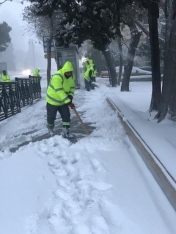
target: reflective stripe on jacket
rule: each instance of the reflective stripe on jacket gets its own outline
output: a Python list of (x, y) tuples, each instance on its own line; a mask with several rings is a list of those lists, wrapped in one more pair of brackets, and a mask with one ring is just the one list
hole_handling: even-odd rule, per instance
[(10, 82), (10, 76), (8, 74), (4, 75), (3, 72), (0, 76), (0, 78), (1, 78), (3, 82)]
[(73, 76), (72, 76), (68, 78), (65, 77), (64, 73), (67, 72), (73, 71), (73, 67), (71, 63), (67, 61), (61, 69), (56, 72), (56, 74), (54, 74), (47, 89), (47, 94), (46, 99), (47, 103), (48, 103), (55, 106), (61, 106), (70, 102), (71, 101), (68, 97), (68, 95), (74, 96), (75, 86), (75, 85)]

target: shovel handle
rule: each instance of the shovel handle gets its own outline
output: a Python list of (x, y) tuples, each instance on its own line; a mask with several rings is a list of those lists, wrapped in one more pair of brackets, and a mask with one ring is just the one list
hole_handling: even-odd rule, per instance
[(80, 122), (82, 127), (87, 135), (91, 135), (90, 134), (85, 125), (82, 121), (75, 107), (73, 107), (73, 109), (77, 117)]

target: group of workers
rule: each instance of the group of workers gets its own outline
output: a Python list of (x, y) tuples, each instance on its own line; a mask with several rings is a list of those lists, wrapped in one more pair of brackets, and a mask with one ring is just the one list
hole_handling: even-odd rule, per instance
[(61, 133), (64, 138), (71, 138), (74, 136), (69, 132), (70, 126), (70, 112), (69, 108), (73, 109), (75, 107), (74, 106), (73, 102), (72, 102), (75, 90), (75, 84), (73, 72), (73, 66), (71, 62), (67, 61), (52, 77), (48, 86), (46, 95), (46, 99), (47, 105), (46, 104), (47, 114), (47, 127), (51, 136), (55, 133), (53, 132), (54, 128), (54, 123), (56, 118), (57, 112), (59, 112), (62, 119), (62, 124), (63, 128), (62, 133)]
[[(0, 74), (0, 82), (10, 82), (11, 80), (10, 76), (5, 69), (4, 71), (3, 69), (2, 74)], [(34, 76), (40, 77), (40, 73), (39, 75), (40, 69), (39, 68), (35, 68), (33, 73), (33, 77)]]
[[(75, 90), (75, 86), (74, 75), (73, 73), (74, 69), (72, 63), (68, 60), (52, 77), (48, 86), (46, 95), (47, 109), (47, 127), (49, 131), (49, 132), (52, 136), (54, 133), (54, 125), (57, 113), (58, 112), (59, 112), (62, 119), (62, 124), (63, 128), (62, 133), (61, 133), (64, 138), (72, 138), (74, 135), (70, 133), (70, 109), (68, 108), (74, 109), (75, 107), (73, 100)], [(94, 88), (92, 82), (96, 82), (96, 75), (97, 71), (94, 64), (92, 60), (86, 60), (83, 64), (85, 84), (86, 90), (89, 91)]]
[[(70, 112), (69, 108), (74, 109), (75, 105), (72, 102), (75, 90), (75, 82), (73, 73), (74, 69), (72, 63), (68, 60), (52, 77), (49, 84), (47, 88), (46, 96), (46, 100), (47, 106), (46, 104), (47, 116), (47, 127), (51, 135), (53, 136), (54, 124), (56, 117), (58, 111), (62, 119), (62, 123), (63, 127), (62, 136), (65, 138), (71, 138), (74, 136), (69, 132), (70, 126)], [(94, 88), (91, 82), (95, 82), (96, 76), (97, 71), (94, 64), (92, 60), (87, 60), (84, 64), (84, 73), (85, 85), (87, 92)], [(5, 70), (0, 75), (3, 82), (10, 82), (10, 77)], [(40, 76), (40, 71), (37, 67), (34, 71), (33, 76)]]
[(93, 82), (96, 82), (96, 77), (97, 71), (96, 67), (93, 62), (93, 60), (89, 59), (88, 59), (84, 61), (83, 64), (83, 68), (85, 83), (85, 87), (87, 91), (91, 91), (89, 90), (94, 89), (94, 85)]

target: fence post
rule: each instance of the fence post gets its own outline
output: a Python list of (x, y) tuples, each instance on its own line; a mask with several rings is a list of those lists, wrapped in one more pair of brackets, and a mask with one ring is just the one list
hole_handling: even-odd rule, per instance
[(7, 95), (5, 87), (5, 83), (3, 83), (2, 86), (2, 96), (4, 104), (4, 109), (3, 107), (4, 110), (5, 118), (8, 118), (8, 113), (7, 100)]
[(33, 76), (29, 75), (30, 80), (31, 78), (32, 85), (33, 95), (34, 99), (41, 98), (41, 88), (40, 81), (41, 77), (37, 76)]
[(15, 94), (17, 98), (17, 102), (18, 110), (19, 114), (21, 111), (21, 104), (20, 106), (21, 99), (20, 95), (19, 88), (18, 78), (16, 76), (15, 78)]

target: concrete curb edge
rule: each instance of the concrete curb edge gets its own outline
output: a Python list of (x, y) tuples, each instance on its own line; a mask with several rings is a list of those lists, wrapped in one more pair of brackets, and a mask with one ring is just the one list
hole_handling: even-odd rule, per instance
[(174, 179), (164, 166), (159, 160), (158, 158), (152, 151), (139, 134), (134, 128), (128, 121), (129, 120), (124, 120), (124, 117), (121, 111), (113, 102), (110, 98), (105, 99), (109, 105), (113, 110), (118, 112), (118, 116), (126, 132), (134, 146), (140, 155), (155, 179), (167, 198), (174, 209), (176, 212), (176, 191), (173, 185), (174, 184), (176, 184), (176, 182)]

